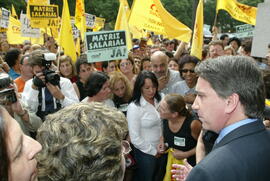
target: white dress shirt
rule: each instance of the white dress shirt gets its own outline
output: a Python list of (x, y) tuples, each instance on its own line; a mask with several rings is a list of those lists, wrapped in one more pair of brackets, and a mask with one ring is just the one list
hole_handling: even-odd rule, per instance
[(145, 100), (143, 96), (141, 96), (140, 101), (140, 106), (136, 105), (133, 101), (128, 107), (127, 112), (127, 116), (129, 133), (131, 140), (132, 143), (136, 148), (145, 153), (148, 154), (155, 156), (157, 152), (157, 145), (159, 144), (159, 140), (161, 135), (161, 118), (160, 120), (159, 114), (157, 110), (158, 103), (155, 99), (155, 106), (154, 106)]
[[(30, 78), (25, 84), (24, 90), (22, 94), (22, 100), (23, 102), (31, 111), (36, 112), (38, 111), (38, 107), (39, 103), (38, 97), (39, 91), (32, 88), (33, 81)], [(64, 99), (60, 101), (62, 107), (65, 107), (72, 104), (80, 102), (79, 101), (79, 100), (72, 84), (70, 80), (66, 78), (60, 77), (60, 89), (62, 93), (65, 97)], [(41, 110), (44, 111), (45, 111), (45, 98), (44, 100), (45, 94), (45, 88), (46, 87), (42, 88), (42, 105)], [(54, 100), (54, 105), (55, 109), (57, 107), (55, 98), (53, 98)]]

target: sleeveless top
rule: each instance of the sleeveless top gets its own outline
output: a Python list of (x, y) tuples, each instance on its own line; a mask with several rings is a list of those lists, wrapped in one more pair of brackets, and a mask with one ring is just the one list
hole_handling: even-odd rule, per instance
[[(177, 149), (183, 151), (188, 151), (192, 149), (196, 146), (197, 142), (192, 136), (191, 131), (191, 124), (193, 120), (195, 120), (196, 119), (192, 116), (191, 115), (187, 116), (182, 125), (180, 129), (175, 133), (171, 131), (169, 127), (168, 120), (164, 119), (163, 122), (163, 129), (164, 143), (167, 143), (169, 148), (172, 148)], [(194, 155), (187, 158), (188, 163), (192, 165), (193, 167), (196, 163), (196, 159), (195, 155)]]

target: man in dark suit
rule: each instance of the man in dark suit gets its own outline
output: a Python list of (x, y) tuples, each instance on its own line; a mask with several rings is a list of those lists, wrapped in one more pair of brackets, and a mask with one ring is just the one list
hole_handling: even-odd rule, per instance
[(212, 151), (201, 161), (193, 168), (186, 179), (188, 181), (262, 181), (270, 179), (270, 132), (266, 130), (262, 122), (264, 107), (264, 86), (262, 76), (260, 71), (255, 65), (251, 58), (238, 56), (226, 56), (203, 62), (195, 69), (199, 76), (196, 88), (197, 96), (192, 107), (196, 110), (201, 121), (204, 129), (215, 132), (218, 136), (214, 143)]

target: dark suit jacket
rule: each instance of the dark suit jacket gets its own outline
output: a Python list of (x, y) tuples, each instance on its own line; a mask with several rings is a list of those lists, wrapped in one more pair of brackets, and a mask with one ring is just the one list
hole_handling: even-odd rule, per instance
[(262, 122), (263, 121), (257, 121), (244, 125), (234, 130), (224, 137), (218, 144), (214, 145), (213, 150), (197, 165), (193, 168), (188, 177), (186, 181), (256, 181), (270, 181), (270, 131), (266, 130)]

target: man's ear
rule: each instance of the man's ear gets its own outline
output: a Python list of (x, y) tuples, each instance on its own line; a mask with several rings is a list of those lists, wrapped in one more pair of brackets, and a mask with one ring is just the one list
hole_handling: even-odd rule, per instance
[(240, 102), (239, 97), (239, 95), (235, 93), (233, 93), (233, 94), (227, 97), (226, 100), (226, 106), (225, 111), (226, 113), (230, 113), (234, 111), (237, 107)]

